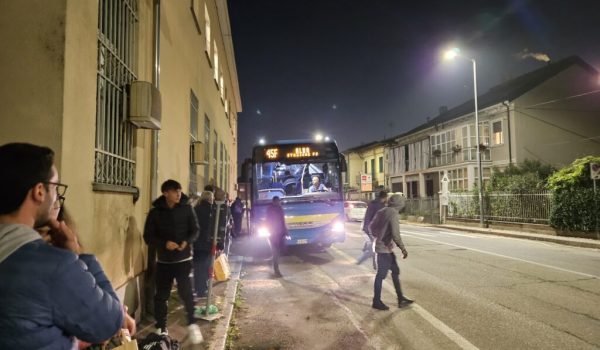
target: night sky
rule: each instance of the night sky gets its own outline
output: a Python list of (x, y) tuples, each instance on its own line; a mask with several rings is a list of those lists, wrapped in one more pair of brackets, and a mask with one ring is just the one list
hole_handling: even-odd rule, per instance
[(337, 140), (341, 150), (400, 134), (426, 122), (426, 117), (436, 117), (440, 106), (452, 107), (472, 98), (473, 89), (471, 63), (465, 60), (441, 61), (443, 49), (455, 46), (477, 61), (479, 94), (508, 79), (543, 66), (545, 62), (534, 59), (547, 55), (553, 62), (572, 55), (578, 55), (600, 71), (600, 0), (547, 0), (531, 1), (519, 0), (489, 1), (457, 0), (437, 1), (271, 0), (229, 0), (230, 16), (243, 109), (239, 116), (239, 162), (250, 155), (252, 147), (261, 136), (268, 140), (311, 138), (318, 131)]

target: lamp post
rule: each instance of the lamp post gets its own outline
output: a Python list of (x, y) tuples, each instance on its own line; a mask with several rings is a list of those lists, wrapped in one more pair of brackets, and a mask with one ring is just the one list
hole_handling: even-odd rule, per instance
[(453, 59), (456, 57), (460, 57), (472, 61), (473, 76), (474, 96), (474, 105), (476, 140), (476, 153), (478, 169), (478, 191), (480, 215), (480, 226), (485, 227), (484, 221), (483, 190), (483, 180), (482, 178), (483, 174), (481, 160), (481, 156), (479, 144), (480, 140), (479, 129), (478, 106), (477, 91), (476, 61), (472, 58), (460, 55), (460, 51), (457, 47), (449, 50), (444, 54), (444, 58), (448, 60)]

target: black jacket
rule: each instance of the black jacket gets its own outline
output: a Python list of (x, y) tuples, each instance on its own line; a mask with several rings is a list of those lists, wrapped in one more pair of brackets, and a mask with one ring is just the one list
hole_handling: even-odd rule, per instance
[(195, 253), (198, 252), (203, 253), (210, 252), (211, 246), (212, 235), (211, 228), (211, 224), (212, 204), (206, 201), (201, 201), (194, 209), (196, 215), (198, 220), (200, 231), (198, 239), (194, 242), (193, 249)]
[(368, 235), (370, 235), (369, 228), (368, 228), (370, 223), (374, 217), (377, 212), (381, 209), (385, 207), (385, 204), (378, 198), (376, 198), (369, 203), (364, 217), (362, 229)]
[[(144, 239), (147, 244), (156, 247), (158, 261), (168, 263), (183, 261), (191, 258), (191, 245), (197, 239), (199, 232), (199, 228), (195, 213), (190, 205), (188, 205), (188, 197), (182, 194), (180, 202), (172, 208), (168, 207), (165, 197), (161, 196), (153, 202), (153, 207), (148, 214), (145, 225), (144, 232)], [(180, 251), (176, 250), (170, 251), (166, 249), (166, 241), (172, 241), (178, 244), (187, 243), (186, 248)]]

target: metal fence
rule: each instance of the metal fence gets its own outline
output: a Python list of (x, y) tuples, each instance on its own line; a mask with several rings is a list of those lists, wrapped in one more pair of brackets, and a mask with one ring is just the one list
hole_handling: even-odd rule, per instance
[(436, 224), (440, 223), (440, 215), (439, 211), (440, 207), (439, 201), (439, 197), (435, 196), (436, 197), (417, 198), (413, 198), (407, 199), (406, 204), (405, 210), (403, 212), (404, 215), (410, 215), (418, 217), (423, 217), (424, 221), (431, 223)]
[[(484, 220), (507, 222), (530, 223), (549, 224), (552, 201), (552, 192), (548, 191), (540, 191), (538, 192), (516, 193), (508, 193), (496, 192), (484, 194)], [(449, 196), (448, 211), (447, 218), (479, 219), (479, 200), (478, 195), (472, 194), (465, 194), (451, 193)]]

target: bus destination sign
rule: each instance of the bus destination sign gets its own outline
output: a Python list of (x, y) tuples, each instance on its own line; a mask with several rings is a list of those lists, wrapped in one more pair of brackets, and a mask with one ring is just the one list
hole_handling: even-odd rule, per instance
[(307, 158), (318, 157), (320, 153), (308, 146), (302, 146), (296, 147), (290, 149), (286, 149), (282, 151), (277, 147), (265, 149), (265, 155), (266, 159), (273, 160), (281, 158), (281, 154), (284, 153), (284, 158), (289, 159), (298, 159)]

